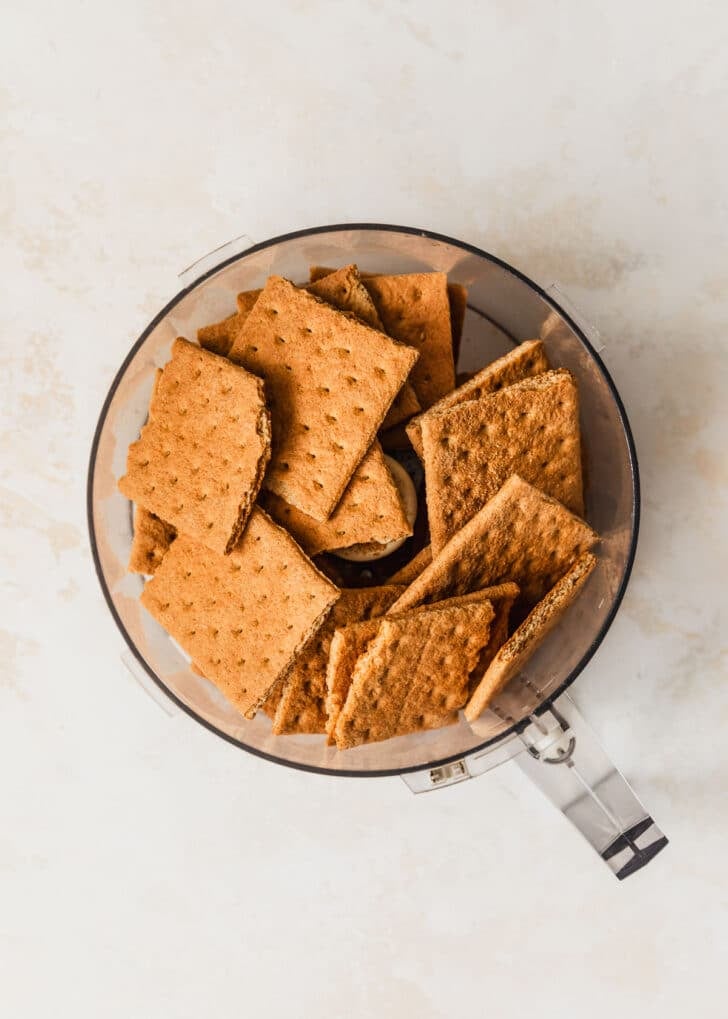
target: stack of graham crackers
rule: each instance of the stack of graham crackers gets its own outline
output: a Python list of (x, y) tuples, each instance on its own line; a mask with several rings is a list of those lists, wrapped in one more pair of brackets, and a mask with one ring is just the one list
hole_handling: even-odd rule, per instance
[[(131, 448), (120, 490), (136, 504), (130, 569), (148, 576), (141, 602), (189, 655), (194, 669), (212, 682), (249, 719), (261, 708), (271, 717), (275, 734), (318, 733), (342, 749), (453, 723), (460, 708), (474, 721), (525, 662), (581, 590), (594, 567), (597, 536), (584, 521), (578, 395), (571, 373), (549, 366), (541, 341), (527, 341), (455, 388), (455, 366), (466, 306), (466, 292), (440, 272), (367, 276), (352, 264), (338, 270), (315, 267), (304, 287), (272, 275), (261, 290), (240, 293), (232, 315), (198, 331), (199, 345), (177, 339), (168, 364), (157, 373), (147, 422)], [(381, 551), (411, 535), (413, 526), (382, 450), (393, 438), (410, 442), (423, 462), (430, 542), (383, 585), (339, 588), (320, 553), (340, 553), (360, 546)]]

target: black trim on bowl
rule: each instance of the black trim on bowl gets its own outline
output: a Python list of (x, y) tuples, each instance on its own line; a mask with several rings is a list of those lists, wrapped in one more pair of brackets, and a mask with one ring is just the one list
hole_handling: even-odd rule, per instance
[(101, 433), (111, 401), (130, 362), (153, 329), (189, 292), (230, 264), (262, 249), (297, 238), (350, 230), (391, 232), (418, 236), (447, 244), (492, 262), (529, 286), (563, 318), (585, 346), (603, 375), (617, 407), (627, 443), (633, 480), (632, 533), (623, 579), (604, 624), (579, 663), (564, 681), (535, 711), (540, 715), (570, 686), (587, 665), (606, 636), (622, 601), (633, 568), (639, 531), (641, 498), (638, 464), (633, 436), (622, 400), (604, 363), (577, 323), (545, 290), (524, 274), (499, 258), (473, 245), (428, 230), (384, 224), (352, 223), (309, 228), (288, 233), (251, 246), (210, 268), (176, 294), (148, 325), (133, 346), (118, 371), (104, 401), (92, 442), (87, 480), (87, 516), (91, 549), (97, 576), (108, 607), (129, 649), (146, 672), (172, 702), (197, 722), (226, 741), (263, 759), (303, 771), (338, 777), (389, 777), (441, 767), (494, 746), (524, 729), (529, 723), (529, 718), (517, 723), (503, 733), (468, 750), (445, 758), (399, 768), (375, 770), (353, 770), (333, 769), (304, 764), (269, 754), (235, 739), (200, 717), (171, 691), (148, 665), (127, 632), (115, 608), (101, 569), (93, 521), (93, 486), (96, 455)]

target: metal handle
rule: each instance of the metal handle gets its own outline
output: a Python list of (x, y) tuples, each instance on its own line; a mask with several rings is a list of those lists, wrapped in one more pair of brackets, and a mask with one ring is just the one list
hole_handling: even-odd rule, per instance
[(564, 695), (542, 714), (531, 716), (531, 724), (519, 734), (527, 751), (514, 758), (517, 764), (576, 827), (620, 880), (642, 868), (669, 843), (625, 779), (605, 753), (594, 734), (568, 695)]

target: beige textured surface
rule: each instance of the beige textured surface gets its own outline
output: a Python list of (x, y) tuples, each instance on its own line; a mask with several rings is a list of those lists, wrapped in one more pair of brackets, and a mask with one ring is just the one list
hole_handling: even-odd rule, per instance
[(588, 552), (580, 556), (567, 572), (544, 597), (494, 656), (466, 707), (465, 714), (468, 721), (475, 721), (492, 700), (521, 669), (579, 594), (597, 563), (596, 557)]
[(403, 584), (407, 585), (411, 584), (414, 580), (423, 570), (427, 566), (432, 562), (432, 553), (431, 546), (427, 545), (418, 552), (414, 557), (386, 580), (388, 584)]
[(179, 535), (142, 593), (142, 603), (241, 713), (253, 715), (268, 691), (323, 622), (339, 594), (338, 589), (321, 575), (288, 534), (256, 507), (239, 544), (228, 556), (217, 555), (185, 535)]
[(599, 539), (590, 527), (559, 504), (514, 475), (507, 481), (496, 495), (461, 529), (413, 582), (393, 607), (392, 613), (508, 581), (516, 582), (521, 590), (520, 601), (532, 607), (539, 600), (582, 552), (589, 550)]
[(313, 518), (324, 521), (333, 511), (357, 466), (367, 452), (393, 400), (416, 359), (416, 352), (337, 310), (281, 278), (271, 276), (230, 351), (230, 358), (265, 377), (273, 425), (273, 454), (265, 481), (265, 486)]
[(428, 410), (417, 416), (407, 425), (407, 433), (413, 446), (420, 457), (422, 456), (421, 428), (423, 421), (459, 404), (487, 395), (528, 377), (534, 376), (550, 369), (544, 346), (541, 340), (529, 340), (520, 344), (505, 355), (492, 362), (440, 400)]
[(128, 567), (130, 571), (148, 575), (153, 575), (176, 535), (176, 529), (142, 507), (136, 506), (134, 512), (134, 531)]
[(180, 338), (172, 344), (172, 358), (165, 366), (153, 392), (147, 423), (143, 426), (140, 438), (129, 447), (126, 473), (118, 483), (123, 494), (185, 534), (221, 553), (230, 551), (240, 535), (257, 494), (270, 453), (270, 425), (262, 380), (237, 366)]
[(242, 326), (259, 295), (261, 290), (253, 290), (238, 294), (236, 300), (238, 311), (219, 322), (204, 326), (197, 330), (197, 339), (201, 347), (221, 356), (227, 356), (238, 332)]
[(327, 719), (327, 666), (332, 638), (336, 629), (352, 623), (382, 615), (393, 602), (402, 588), (379, 587), (377, 588), (342, 589), (338, 600), (323, 625), (297, 656), (290, 672), (282, 685), (273, 724), (273, 731), (278, 734), (307, 733), (322, 733), (326, 731)]
[(260, 499), (262, 505), (276, 521), (287, 528), (310, 556), (322, 551), (345, 548), (355, 544), (374, 542), (382, 544), (413, 533), (407, 520), (399, 493), (387, 465), (379, 442), (375, 441), (355, 472), (339, 503), (328, 520), (321, 522), (307, 515), (272, 492), (262, 492)]
[(399, 619), (386, 618), (381, 622), (378, 631), (356, 663), (346, 701), (338, 717), (334, 734), (339, 749), (386, 739), (419, 728), (426, 715), (446, 715), (462, 706), (467, 698), (469, 674), (477, 663), (480, 652), (487, 642), (493, 610), (488, 601), (448, 608), (433, 608), (411, 613)]
[(455, 380), (449, 300), (447, 290), (447, 276), (443, 273), (414, 273), (392, 276), (364, 276), (363, 280), (373, 299), (388, 335), (415, 348), (421, 355), (412, 370), (410, 379), (421, 406), (426, 409), (454, 388)]
[(425, 470), (427, 506), (433, 552), (437, 552), (498, 490), (510, 475), (516, 473), (535, 487), (556, 499), (577, 515), (584, 516), (578, 390), (569, 371), (556, 370), (523, 380), (497, 392), (464, 403), (421, 421), (422, 459)]

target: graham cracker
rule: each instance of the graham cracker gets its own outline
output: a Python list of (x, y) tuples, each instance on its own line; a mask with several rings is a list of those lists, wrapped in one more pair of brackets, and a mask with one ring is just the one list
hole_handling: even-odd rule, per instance
[(230, 358), (265, 377), (273, 424), (273, 453), (265, 481), (266, 487), (316, 520), (325, 521), (334, 510), (359, 463), (369, 449), (390, 406), (417, 357), (417, 352), (335, 309), (280, 277), (271, 276), (232, 346)]
[(245, 317), (236, 312), (218, 322), (198, 328), (197, 333), (198, 343), (202, 348), (220, 356), (226, 357), (233, 342), (235, 336), (244, 321)]
[(400, 618), (385, 617), (380, 623), (378, 631), (356, 663), (346, 701), (339, 715), (334, 732), (337, 747), (341, 749), (386, 739), (419, 729), (426, 715), (446, 716), (462, 707), (467, 698), (469, 675), (476, 666), (481, 651), (487, 642), (493, 609), (488, 601), (480, 601), (447, 608), (434, 607), (410, 613)]
[(374, 302), (387, 333), (395, 339), (416, 349), (421, 356), (412, 369), (410, 379), (420, 405), (426, 409), (455, 387), (455, 376), (449, 303), (446, 274), (439, 272), (384, 276), (363, 276), (362, 279)]
[(354, 474), (341, 499), (328, 520), (320, 522), (304, 513), (272, 492), (263, 492), (259, 501), (275, 521), (286, 527), (309, 555), (313, 556), (323, 551), (345, 548), (362, 543), (374, 543), (383, 544), (412, 534), (398, 489), (387, 465), (379, 442), (375, 441)]
[(236, 299), (238, 312), (247, 316), (255, 304), (263, 289), (261, 288), (251, 290), (238, 293)]
[(433, 552), (437, 553), (456, 532), (492, 497), (511, 474), (516, 473), (526, 481), (557, 500), (580, 517), (584, 513), (580, 441), (578, 392), (572, 374), (560, 368), (523, 380), (497, 392), (454, 407), (421, 421), (422, 459), (425, 469), (427, 507)]
[(176, 536), (175, 528), (140, 506), (136, 506), (134, 512), (134, 524), (133, 537), (128, 567), (129, 571), (149, 575), (153, 575)]
[(351, 623), (382, 615), (404, 588), (377, 587), (373, 588), (344, 589), (325, 622), (296, 658), (291, 670), (283, 682), (272, 730), (277, 734), (308, 733), (322, 733), (326, 731), (327, 713), (326, 701), (327, 697), (326, 674), (331, 641), (336, 629)]
[(469, 677), (469, 687), (470, 693), (475, 689), (488, 666), (508, 637), (510, 611), (520, 591), (516, 584), (507, 582), (496, 586), (484, 588), (467, 595), (453, 597), (429, 606), (421, 606), (425, 609), (462, 604), (474, 601), (488, 600), (493, 607), (494, 615), (490, 628), (488, 642), (481, 651), (478, 663)]
[(129, 446), (126, 475), (119, 480), (120, 492), (181, 532), (221, 553), (231, 551), (240, 536), (261, 484), (270, 454), (270, 424), (262, 381), (241, 368), (180, 338), (172, 345), (172, 357), (163, 370), (151, 399), (148, 421), (141, 430), (140, 438)]
[(241, 540), (227, 557), (216, 553), (183, 533), (179, 535), (141, 595), (141, 602), (235, 707), (251, 718), (275, 683), (322, 624), (339, 595), (338, 589), (320, 574), (286, 531), (272, 522), (262, 510), (254, 508)]
[(421, 426), (424, 419), (441, 413), (459, 404), (482, 397), (519, 381), (524, 378), (534, 376), (550, 368), (542, 340), (532, 340), (524, 342), (505, 355), (495, 360), (433, 405), (430, 409), (414, 418), (407, 426), (407, 433), (416, 452), (422, 458)]
[(221, 321), (199, 328), (197, 332), (198, 345), (209, 351), (223, 357), (227, 356), (237, 333), (243, 324), (260, 292), (258, 290), (241, 293), (237, 297), (238, 311), (232, 314)]
[(413, 386), (406, 380), (393, 402), (382, 424), (381, 428), (382, 432), (402, 425), (422, 409)]
[(536, 604), (580, 555), (596, 544), (598, 536), (585, 522), (572, 514), (559, 503), (513, 474), (492, 499), (456, 534), (413, 582), (391, 609), (392, 613), (508, 581), (516, 583), (520, 589), (519, 603), (530, 607)]
[(362, 282), (356, 264), (350, 264), (332, 272), (316, 281), (309, 283), (306, 288), (311, 293), (342, 311), (351, 312), (368, 325), (381, 331), (384, 327), (371, 297)]
[(567, 572), (538, 604), (495, 655), (479, 683), (465, 709), (465, 716), (471, 722), (476, 720), (493, 699), (518, 672), (557, 623), (581, 591), (596, 565), (597, 558), (587, 551), (577, 559)]
[(261, 711), (272, 720), (274, 719), (283, 694), (285, 679), (285, 674), (276, 681), (267, 694), (260, 706)]
[(427, 545), (418, 552), (414, 557), (386, 580), (386, 584), (403, 584), (408, 586), (432, 561), (432, 553), (431, 546)]
[[(339, 715), (348, 695), (356, 662), (379, 631), (381, 619), (373, 619), (362, 622), (351, 623), (336, 629), (330, 647), (326, 678), (327, 688), (327, 717), (326, 728), (329, 746), (335, 742), (334, 733)], [(518, 586), (507, 584), (430, 605), (426, 605), (397, 617), (401, 618), (424, 611), (455, 607), (473, 602), (487, 601), (493, 608), (495, 615), (490, 626), (490, 634), (469, 682), (469, 689), (472, 685), (472, 677), (479, 678), (492, 656), (485, 658), (489, 648), (494, 645), (495, 629), (498, 624), (498, 637), (503, 630), (498, 621), (505, 617), (507, 626), (508, 612), (513, 599), (513, 592), (518, 593)], [(432, 712), (427, 711), (419, 720), (417, 724), (407, 731), (436, 728), (451, 723), (450, 713)], [(506, 632), (501, 641), (493, 647), (493, 655), (506, 638)]]

